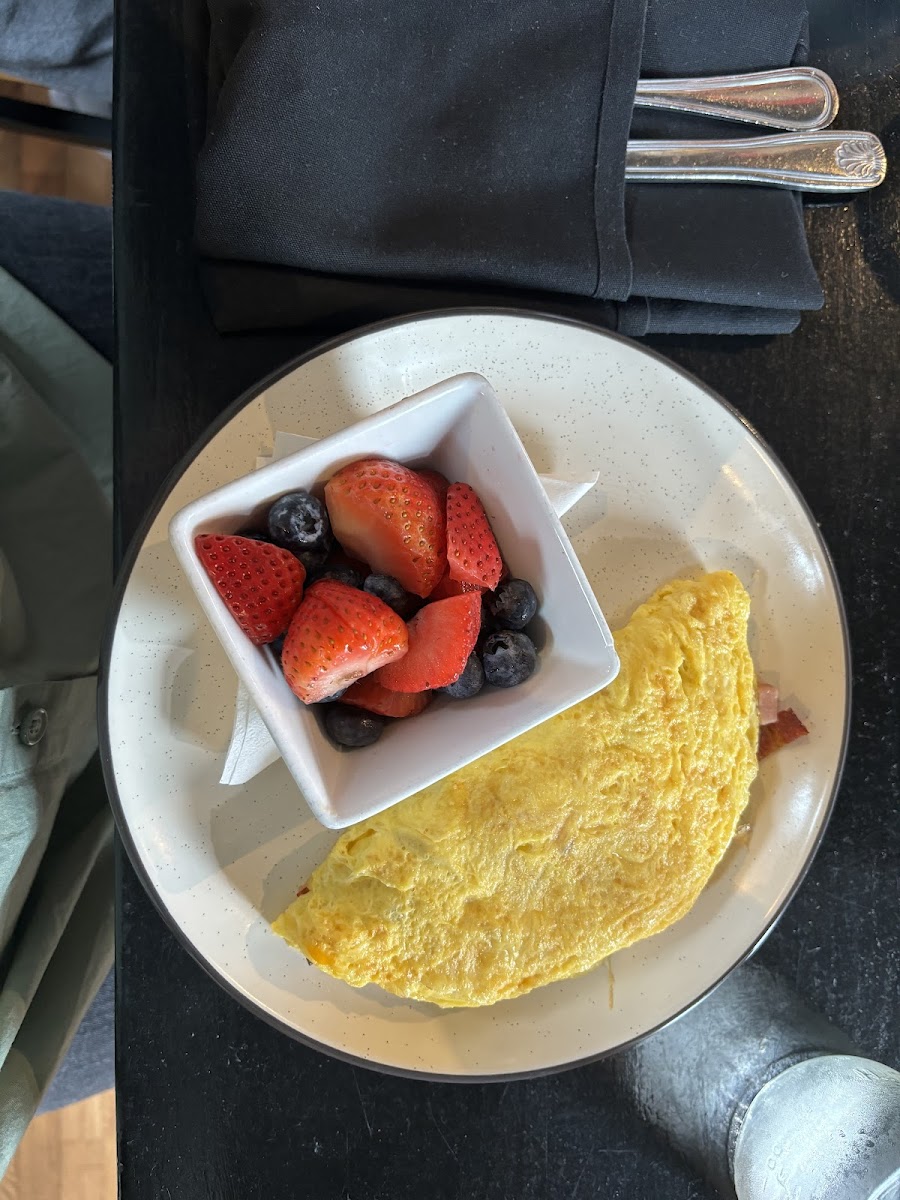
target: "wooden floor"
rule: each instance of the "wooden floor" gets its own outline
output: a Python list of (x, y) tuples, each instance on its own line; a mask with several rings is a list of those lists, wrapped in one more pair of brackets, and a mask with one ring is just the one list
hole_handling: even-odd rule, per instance
[[(111, 203), (111, 160), (109, 156), (92, 148), (68, 145), (62, 142), (42, 137), (25, 136), (0, 129), (0, 188), (46, 195), (56, 195), (91, 203), (107, 205)], [(45, 89), (0, 77), (0, 94), (38, 103), (44, 103), (48, 95)]]
[[(114, 1092), (109, 1091), (70, 1107), (37, 1118), (30, 1127), (6, 1175), (0, 1181), (0, 1200), (115, 1200), (117, 1194)], [(50, 139), (26, 136), (0, 130), (0, 188), (69, 198), (99, 204), (111, 203), (111, 163), (108, 156), (89, 148), (69, 146)], [(46, 90), (0, 77), (0, 93), (39, 103), (46, 100)]]
[(0, 1200), (115, 1200), (117, 1194), (114, 1092), (108, 1091), (77, 1104), (36, 1118), (32, 1123), (10, 1167), (0, 1183)]

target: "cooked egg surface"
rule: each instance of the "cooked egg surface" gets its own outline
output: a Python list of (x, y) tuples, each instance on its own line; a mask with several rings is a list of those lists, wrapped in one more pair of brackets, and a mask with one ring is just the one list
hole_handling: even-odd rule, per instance
[(748, 595), (734, 574), (719, 571), (696, 582), (679, 580), (662, 587), (615, 637), (622, 670), (606, 689), (392, 808), (347, 830), (308, 881), (308, 889), (276, 921), (273, 929), (326, 972), (356, 987), (374, 983), (390, 993), (446, 1006), (485, 1006), (590, 969), (613, 952), (665, 929), (690, 909), (734, 835), (756, 771), (757, 713), (754, 669), (747, 647)]

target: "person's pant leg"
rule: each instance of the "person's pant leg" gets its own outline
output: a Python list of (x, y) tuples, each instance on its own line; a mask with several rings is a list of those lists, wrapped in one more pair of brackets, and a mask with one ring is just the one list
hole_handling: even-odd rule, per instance
[[(54, 198), (0, 191), (0, 267), (4, 268), (108, 360), (113, 352), (112, 261), (111, 209)], [(113, 1004), (113, 976), (111, 971), (88, 1011), (61, 1066), (41, 1103), (40, 1112), (56, 1109), (114, 1086)], [(85, 456), (100, 479), (112, 476), (112, 396), (99, 394), (90, 423), (94, 432)], [(78, 782), (80, 786), (104, 787), (99, 762), (95, 758)]]
[(0, 191), (0, 265), (54, 311), (104, 357), (111, 361), (113, 354), (112, 242), (111, 209), (52, 197), (36, 196), (10, 191)]

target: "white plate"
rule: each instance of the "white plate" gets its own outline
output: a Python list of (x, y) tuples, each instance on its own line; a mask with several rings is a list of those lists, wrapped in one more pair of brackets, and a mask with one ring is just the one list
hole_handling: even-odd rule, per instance
[[(760, 942), (797, 887), (823, 832), (839, 779), (848, 722), (848, 655), (842, 607), (829, 557), (810, 513), (778, 462), (735, 412), (691, 377), (632, 342), (575, 324), (502, 311), (425, 317), (372, 329), (337, 343), (294, 367), (232, 416), (186, 464), (182, 476), (158, 504), (129, 561), (104, 673), (105, 767), (123, 838), (141, 878), (181, 940), (225, 988), (278, 1028), (331, 1052), (377, 1068), (461, 1079), (535, 1074), (609, 1053), (667, 1022), (701, 997)], [(753, 597), (751, 648), (760, 676), (774, 682), (809, 725), (811, 735), (765, 760), (747, 812), (751, 833), (737, 839), (693, 910), (661, 936), (639, 943), (586, 975), (483, 1010), (444, 1011), (391, 997), (374, 987), (355, 991), (311, 967), (268, 928), (337, 836), (314, 822), (281, 762), (240, 788), (218, 785), (233, 716), (234, 674), (168, 545), (167, 526), (175, 512), (196, 497), (251, 470), (278, 430), (321, 437), (452, 374), (475, 371), (490, 379), (540, 472), (581, 476), (599, 469), (601, 482), (563, 521), (613, 629), (667, 578), (703, 569), (730, 568), (741, 577)]]

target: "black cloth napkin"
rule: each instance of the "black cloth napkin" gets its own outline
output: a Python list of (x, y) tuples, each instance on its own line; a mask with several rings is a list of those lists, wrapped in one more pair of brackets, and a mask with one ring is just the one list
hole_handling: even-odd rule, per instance
[(211, 99), (208, 132), (197, 176), (197, 235), (208, 299), (221, 330), (302, 325), (328, 332), (366, 320), (439, 307), (497, 304), (556, 311), (627, 332), (780, 332), (795, 327), (801, 310), (821, 305), (821, 293), (808, 256), (798, 196), (765, 188), (623, 184), (627, 136), (720, 136), (736, 128), (701, 119), (667, 118), (631, 110), (638, 75), (696, 74), (781, 66), (806, 56), (806, 13), (797, 0), (494, 0), (461, 0), (445, 6), (402, 0), (377, 8), (362, 0), (211, 0)]

